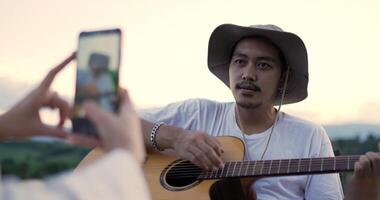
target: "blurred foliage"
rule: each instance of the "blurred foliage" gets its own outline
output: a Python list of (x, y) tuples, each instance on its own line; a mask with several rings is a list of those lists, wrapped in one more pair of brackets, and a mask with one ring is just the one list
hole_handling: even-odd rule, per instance
[(333, 145), (335, 151), (339, 151), (341, 155), (353, 155), (364, 154), (369, 151), (377, 152), (378, 151), (377, 144), (380, 140), (380, 137), (375, 135), (374, 133), (369, 133), (366, 139), (362, 141), (359, 136), (355, 137), (357, 138), (339, 139), (332, 141)]
[(30, 140), (26, 140), (24, 141), (13, 141), (0, 143), (0, 153), (1, 171), (2, 175), (15, 175), (22, 179), (37, 178), (41, 178), (53, 174), (74, 168), (90, 150), (82, 147), (75, 147), (59, 141), (50, 142), (46, 142)]

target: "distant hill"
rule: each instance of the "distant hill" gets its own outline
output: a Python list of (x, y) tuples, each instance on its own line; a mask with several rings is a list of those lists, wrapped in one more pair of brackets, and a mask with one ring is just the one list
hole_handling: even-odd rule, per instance
[(359, 137), (360, 140), (364, 140), (368, 137), (367, 136), (371, 134), (375, 136), (380, 136), (380, 124), (374, 124), (354, 123), (349, 123), (345, 124), (339, 124), (323, 125), (326, 130), (331, 140), (345, 138), (354, 138)]

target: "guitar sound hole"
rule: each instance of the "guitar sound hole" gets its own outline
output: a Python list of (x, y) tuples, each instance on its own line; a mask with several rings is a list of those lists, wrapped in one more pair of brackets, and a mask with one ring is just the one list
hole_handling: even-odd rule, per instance
[(170, 168), (167, 172), (165, 179), (167, 184), (170, 186), (175, 187), (184, 187), (192, 184), (198, 181), (197, 179), (200, 174), (202, 170), (198, 167), (188, 161), (183, 161), (183, 160), (178, 163), (173, 164), (174, 166)]

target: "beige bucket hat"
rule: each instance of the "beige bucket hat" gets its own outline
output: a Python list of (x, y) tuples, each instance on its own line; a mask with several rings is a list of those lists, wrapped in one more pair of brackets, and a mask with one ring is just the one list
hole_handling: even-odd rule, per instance
[[(230, 24), (222, 24), (213, 31), (210, 37), (208, 49), (208, 69), (229, 87), (229, 68), (230, 58), (234, 47), (241, 39), (252, 36), (260, 36), (268, 39), (280, 49), (284, 56), (286, 63), (290, 70), (286, 92), (283, 102), (285, 104), (295, 103), (303, 100), (307, 97), (308, 73), (308, 61), (306, 48), (300, 37), (292, 33), (283, 31), (280, 27), (273, 25), (256, 25), (247, 27)], [(278, 105), (280, 101), (280, 97), (274, 102)]]

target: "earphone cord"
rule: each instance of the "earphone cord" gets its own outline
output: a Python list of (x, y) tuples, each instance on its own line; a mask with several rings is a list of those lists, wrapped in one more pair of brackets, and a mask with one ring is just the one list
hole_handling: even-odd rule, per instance
[[(279, 117), (279, 113), (281, 109), (285, 95), (287, 87), (289, 75), (290, 69), (290, 67), (288, 67), (286, 73), (283, 90), (281, 96), (280, 102), (278, 110), (276, 114), (275, 120), (270, 132), (269, 137), (266, 144), (265, 148), (261, 156), (260, 160), (262, 160), (263, 159), (266, 152), (268, 148), (272, 135), (274, 129), (277, 123)], [(244, 133), (242, 133), (245, 145), (247, 142), (245, 141), (247, 141), (246, 137)], [(247, 151), (247, 154), (250, 159), (252, 158), (250, 155), (248, 148), (247, 147), (246, 153)]]
[(268, 140), (262, 155), (260, 159), (261, 160), (262, 160), (268, 148), (270, 140), (271, 140), (273, 130), (276, 125), (278, 121), (279, 115), (280, 109), (281, 111), (281, 106), (282, 106), (286, 91), (288, 82), (290, 67), (288, 67), (286, 73), (284, 84), (283, 90), (282, 92), (279, 106), (278, 111), (276, 114), (275, 120), (270, 133)]

